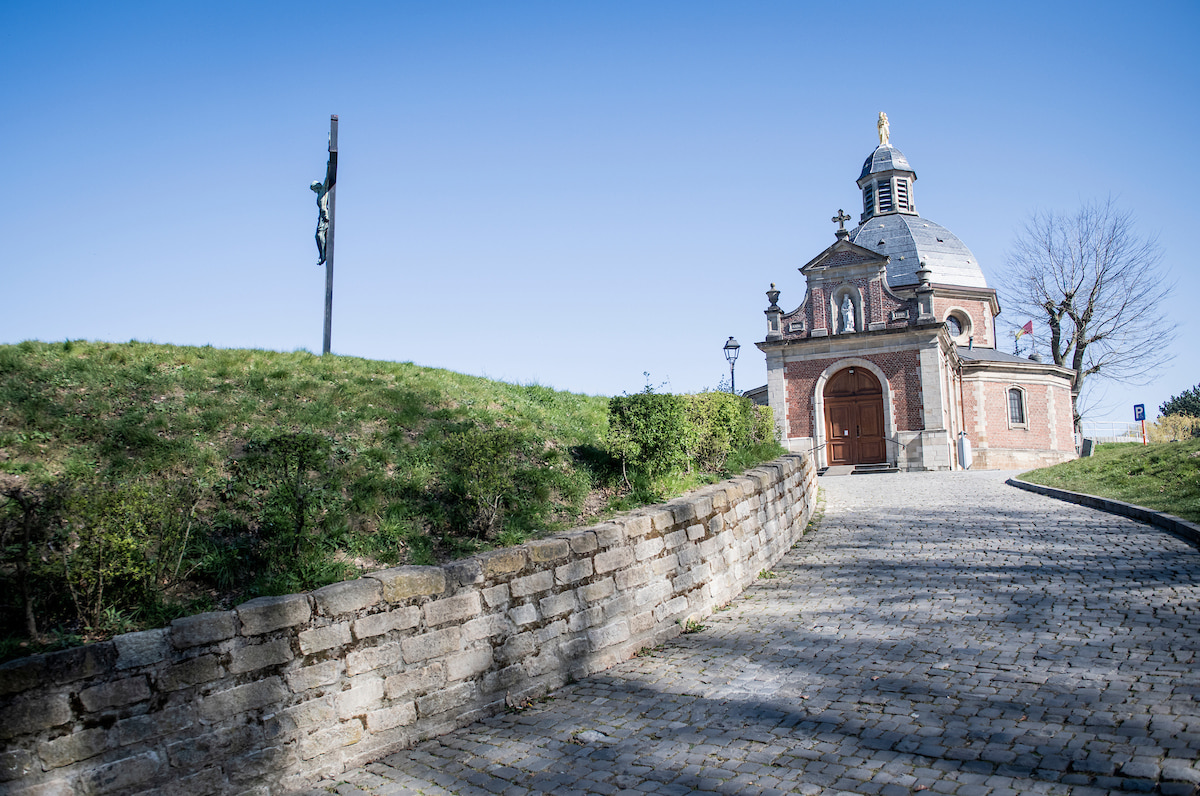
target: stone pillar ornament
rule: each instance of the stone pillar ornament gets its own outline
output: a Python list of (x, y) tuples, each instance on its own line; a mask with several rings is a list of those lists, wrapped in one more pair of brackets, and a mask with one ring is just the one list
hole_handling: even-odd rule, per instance
[(931, 271), (923, 260), (917, 274), (920, 283), (916, 290), (918, 305), (918, 314), (917, 323), (922, 324), (935, 322), (936, 318), (933, 312), (933, 294), (934, 290), (930, 282)]
[(771, 283), (770, 289), (766, 293), (770, 303), (769, 307), (765, 312), (768, 322), (767, 340), (772, 340), (782, 337), (781, 325), (782, 311), (777, 302), (779, 297), (780, 293), (775, 287), (775, 283)]
[(889, 121), (886, 113), (881, 111), (879, 114), (877, 125), (880, 142), (880, 146), (890, 146), (890, 130)]
[(839, 227), (835, 234), (840, 239), (844, 239), (848, 238), (849, 234), (844, 225), (846, 221), (851, 220), (851, 216), (845, 213), (843, 209), (839, 209), (838, 214), (831, 219), (831, 221), (839, 224)]

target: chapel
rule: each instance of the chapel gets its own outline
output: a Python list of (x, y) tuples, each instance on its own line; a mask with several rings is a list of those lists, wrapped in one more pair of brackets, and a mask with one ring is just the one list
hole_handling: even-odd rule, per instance
[(765, 353), (768, 375), (766, 398), (773, 410), (783, 446), (794, 452), (812, 452), (819, 467), (845, 465), (894, 467), (902, 470), (1027, 469), (1075, 458), (1070, 369), (998, 350), (995, 319), (1001, 306), (971, 250), (949, 230), (918, 214), (914, 187), (917, 175), (904, 155), (891, 144), (887, 114), (879, 114), (879, 145), (867, 156), (857, 180), (863, 207), (856, 227), (844, 227), (852, 217), (839, 209), (834, 242), (799, 269), (807, 284), (804, 299), (794, 310), (782, 310), (774, 282), (768, 292), (767, 335), (757, 346)]

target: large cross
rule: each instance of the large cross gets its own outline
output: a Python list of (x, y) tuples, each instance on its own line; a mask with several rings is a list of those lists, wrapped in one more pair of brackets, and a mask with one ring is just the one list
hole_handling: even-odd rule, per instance
[(845, 210), (839, 209), (838, 215), (832, 218), (831, 221), (839, 223), (839, 231), (845, 231), (844, 222), (852, 219), (851, 216), (844, 213)]

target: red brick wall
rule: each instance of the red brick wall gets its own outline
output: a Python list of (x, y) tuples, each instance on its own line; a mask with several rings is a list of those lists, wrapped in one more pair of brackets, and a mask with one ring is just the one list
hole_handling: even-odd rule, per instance
[(989, 302), (972, 300), (952, 299), (935, 295), (933, 301), (933, 312), (939, 320), (944, 319), (950, 309), (958, 309), (966, 313), (970, 318), (972, 328), (970, 334), (975, 337), (974, 344), (982, 346), (995, 347), (995, 341), (992, 337), (992, 326)]
[[(897, 430), (923, 430), (919, 353), (914, 349), (905, 351), (863, 355), (856, 357), (870, 362), (881, 370), (891, 388), (893, 398), (892, 413)], [(844, 358), (829, 358), (786, 363), (785, 377), (790, 437), (816, 437), (812, 422), (812, 406), (815, 386), (818, 378), (825, 369)]]
[[(1037, 449), (1074, 452), (1074, 442), (1069, 388), (1037, 384), (983, 382), (986, 410), (985, 433), (988, 448)], [(1008, 388), (1018, 386), (1025, 388), (1027, 420), (1026, 428), (1008, 426)], [(968, 432), (974, 438), (977, 434), (979, 409), (977, 405), (974, 385), (967, 383), (964, 390), (964, 404)], [(1049, 421), (1049, 397), (1052, 390), (1054, 394), (1056, 444), (1051, 446), (1051, 427)]]

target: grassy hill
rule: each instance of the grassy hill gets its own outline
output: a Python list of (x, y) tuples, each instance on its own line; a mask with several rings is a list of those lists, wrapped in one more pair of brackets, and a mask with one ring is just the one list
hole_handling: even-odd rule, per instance
[(1192, 522), (1200, 522), (1200, 438), (1182, 441), (1156, 443), (1146, 446), (1129, 443), (1099, 445), (1093, 457), (1083, 458), (1022, 474), (1024, 480), (1047, 486), (1119, 500), (1172, 514)]
[[(395, 564), (429, 564), (577, 526), (600, 514), (662, 499), (729, 472), (660, 473), (655, 480), (623, 478), (622, 467), (604, 451), (609, 399), (557, 391), (540, 385), (513, 385), (415, 365), (334, 356), (137, 343), (27, 342), (0, 349), (0, 657), (162, 624), (178, 615), (230, 605), (253, 596), (302, 591)], [(779, 452), (769, 443), (756, 452), (736, 451), (723, 467), (739, 471)]]

